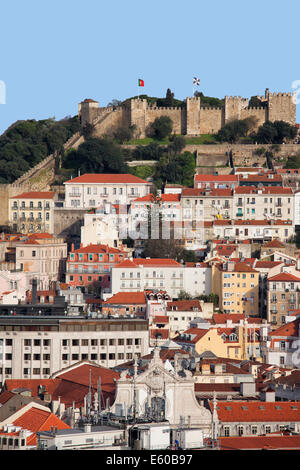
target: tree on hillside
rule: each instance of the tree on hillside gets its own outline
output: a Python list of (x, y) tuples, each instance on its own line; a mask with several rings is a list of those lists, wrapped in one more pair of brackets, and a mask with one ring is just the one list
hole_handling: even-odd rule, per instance
[(166, 93), (165, 104), (166, 107), (173, 107), (174, 105), (174, 92), (173, 94), (169, 88), (168, 88)]
[(136, 126), (134, 125), (130, 126), (122, 125), (123, 126), (119, 126), (113, 134), (114, 139), (118, 142), (116, 143), (122, 144), (132, 139), (133, 137), (134, 132), (136, 128)]
[(151, 126), (150, 125), (152, 135), (159, 140), (162, 140), (171, 135), (173, 124), (172, 119), (167, 116), (162, 116), (160, 117), (155, 119)]
[(195, 156), (191, 153), (186, 151), (183, 154), (175, 155), (170, 161), (167, 157), (163, 157), (157, 164), (154, 176), (154, 180), (156, 184), (160, 187), (162, 183), (169, 182), (167, 183), (179, 184), (185, 186), (193, 186), (195, 170), (196, 166), (196, 161)]
[(267, 120), (263, 125), (258, 128), (257, 133), (252, 135), (253, 140), (259, 143), (272, 144), (281, 144), (286, 141), (289, 141), (294, 139), (297, 133), (296, 127), (284, 121), (276, 121), (272, 122)]
[(80, 170), (84, 173), (128, 173), (128, 167), (124, 160), (124, 153), (123, 149), (108, 138), (104, 138), (100, 139), (96, 138), (89, 138), (79, 146), (77, 150), (73, 150), (67, 153), (66, 157), (63, 161), (63, 168), (71, 168), (75, 170)]
[(81, 127), (77, 116), (71, 118), (65, 118), (61, 121), (57, 121), (53, 118), (38, 121), (32, 120), (21, 121), (7, 130), (0, 138), (0, 183), (11, 183), (21, 176), (32, 167), (40, 162), (51, 153), (57, 152), (62, 152), (64, 143)]
[(236, 119), (229, 122), (219, 130), (216, 137), (218, 141), (224, 142), (235, 143), (242, 137), (246, 137), (250, 131), (254, 126), (254, 119), (250, 117), (245, 119), (241, 120)]

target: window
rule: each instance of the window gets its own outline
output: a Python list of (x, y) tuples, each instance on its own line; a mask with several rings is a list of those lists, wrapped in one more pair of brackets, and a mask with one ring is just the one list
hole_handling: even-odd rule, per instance
[(224, 426), (224, 436), (228, 437), (229, 435), (230, 437), (230, 427), (228, 426)]
[(40, 346), (41, 344), (41, 340), (37, 339), (34, 339), (34, 346)]
[(33, 368), (33, 375), (40, 375), (40, 368)]

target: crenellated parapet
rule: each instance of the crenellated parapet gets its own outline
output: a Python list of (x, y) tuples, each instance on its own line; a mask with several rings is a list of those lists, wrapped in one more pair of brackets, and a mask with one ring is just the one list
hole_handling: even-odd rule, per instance
[(296, 107), (293, 93), (273, 93), (266, 89), (264, 96), (256, 96), (261, 102), (261, 106), (249, 106), (249, 99), (238, 96), (224, 96), (224, 107), (220, 108), (212, 106), (201, 105), (201, 97), (197, 96), (187, 97), (182, 107), (159, 107), (155, 104), (148, 103), (146, 98), (134, 98), (117, 107), (99, 107), (99, 103), (95, 100), (87, 99), (79, 104), (79, 115), (82, 126), (88, 123), (94, 124), (96, 130), (95, 134), (99, 136), (113, 130), (120, 125), (136, 126), (136, 136), (141, 138), (146, 136), (151, 124), (157, 117), (168, 116), (173, 120), (173, 132), (180, 134), (195, 135), (215, 133), (227, 123), (233, 120), (255, 117), (257, 127), (267, 121), (283, 120), (295, 125)]

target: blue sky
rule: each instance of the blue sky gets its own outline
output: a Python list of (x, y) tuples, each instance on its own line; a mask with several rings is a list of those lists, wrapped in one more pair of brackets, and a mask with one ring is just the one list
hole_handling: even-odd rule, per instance
[[(126, 0), (107, 1), (103, 0), (11, 0), (1, 4), (0, 15), (1, 20), (0, 33), (1, 46), (0, 79), (6, 83), (6, 104), (0, 104), (0, 134), (17, 119), (44, 119), (50, 117), (60, 118), (77, 114), (78, 103), (86, 98), (94, 98), (103, 106), (113, 99), (123, 99), (137, 94), (137, 78), (145, 80), (145, 88), (141, 90), (151, 96), (165, 96), (168, 86), (180, 100), (193, 94), (192, 78), (197, 75), (201, 80), (199, 90), (209, 96), (240, 95), (246, 97), (263, 94), (266, 87), (273, 91), (291, 91), (292, 81), (300, 80), (299, 53), (300, 0), (265, 0), (246, 2), (238, 0), (218, 0), (212, 1), (192, 0)], [(300, 103), (297, 107), (297, 121), (300, 122)]]

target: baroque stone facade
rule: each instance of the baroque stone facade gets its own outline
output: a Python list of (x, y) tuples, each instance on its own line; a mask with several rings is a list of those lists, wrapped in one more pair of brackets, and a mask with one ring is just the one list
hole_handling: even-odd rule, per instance
[(120, 106), (101, 108), (96, 100), (87, 99), (80, 103), (78, 114), (83, 127), (88, 123), (94, 125), (94, 135), (98, 136), (112, 132), (121, 125), (136, 126), (136, 137), (144, 138), (152, 122), (158, 117), (167, 116), (171, 118), (173, 123), (173, 131), (177, 134), (182, 134), (193, 136), (216, 133), (224, 125), (234, 119), (244, 119), (252, 116), (256, 121), (257, 128), (266, 121), (283, 120), (291, 124), (295, 124), (296, 114), (296, 105), (292, 93), (272, 93), (266, 88), (264, 96), (256, 96), (261, 103), (261, 107), (250, 107), (248, 98), (225, 96), (223, 108), (202, 106), (200, 97), (188, 97), (182, 107), (159, 107), (148, 104), (146, 99), (132, 99)]
[(129, 376), (125, 369), (121, 374), (120, 379), (116, 382), (117, 388), (116, 397), (111, 411), (115, 412), (119, 408), (123, 408), (123, 413), (128, 414), (133, 414), (137, 418), (145, 417), (149, 414), (156, 417), (156, 420), (167, 420), (171, 426), (178, 426), (184, 422), (189, 424), (190, 427), (195, 427), (203, 429), (205, 435), (210, 435), (212, 422), (212, 415), (208, 409), (198, 403), (194, 391), (194, 380), (191, 372), (185, 370), (185, 376), (180, 376), (176, 370), (172, 373), (165, 369), (163, 362), (160, 358), (159, 349), (155, 347), (152, 359), (147, 369), (138, 375), (136, 365), (133, 378)]

